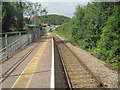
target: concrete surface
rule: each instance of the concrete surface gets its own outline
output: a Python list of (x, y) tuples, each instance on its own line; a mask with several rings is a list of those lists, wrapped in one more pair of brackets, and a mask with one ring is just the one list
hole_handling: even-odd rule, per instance
[[(16, 68), (2, 84), (2, 88), (12, 88), (10, 87), (17, 88), (50, 88), (51, 71), (51, 67), (52, 53), (52, 38), (50, 34), (48, 34), (41, 38), (41, 40), (39, 42), (34, 43), (28, 47), (26, 48), (22, 51), (18, 53), (13, 57), (11, 58), (7, 61), (2, 64), (2, 68), (3, 74), (18, 61), (19, 61), (20, 58), (33, 47), (34, 47), (36, 43), (38, 43), (38, 45), (30, 55)], [(28, 79), (29, 76), (29, 79), (28, 80), (24, 80), (26, 79), (26, 75)], [(30, 70), (25, 70), (25, 68), (27, 68)], [(24, 84), (24, 83), (26, 83), (25, 87)], [(21, 78), (21, 82), (20, 80)], [(34, 61), (35, 60), (37, 61)], [(29, 64), (31, 65), (28, 65)]]

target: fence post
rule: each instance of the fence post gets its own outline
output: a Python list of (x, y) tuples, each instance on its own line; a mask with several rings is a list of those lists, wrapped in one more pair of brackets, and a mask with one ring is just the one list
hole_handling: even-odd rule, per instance
[(5, 35), (5, 39), (6, 51), (6, 56), (8, 59), (8, 48), (7, 37), (7, 32)]
[(31, 36), (30, 38), (31, 32), (29, 31), (27, 31), (28, 37), (28, 44), (31, 43)]
[(39, 40), (40, 38), (40, 27), (39, 29)]
[(27, 44), (29, 44), (29, 33), (27, 31)]
[(21, 32), (19, 32), (19, 49), (21, 46)]

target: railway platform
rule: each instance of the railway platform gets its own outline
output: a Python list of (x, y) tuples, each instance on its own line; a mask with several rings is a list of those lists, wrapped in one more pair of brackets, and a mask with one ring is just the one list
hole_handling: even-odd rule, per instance
[(48, 33), (39, 40), (41, 41), (38, 41), (29, 45), (21, 50), (22, 51), (19, 51), (8, 60), (3, 62), (2, 65), (2, 75), (1, 82), (2, 88), (51, 88), (53, 87), (54, 89), (54, 72), (52, 62), (53, 62), (52, 56), (53, 52), (52, 47), (53, 39), (50, 33)]
[(108, 65), (97, 58), (90, 54), (86, 51), (71, 44), (70, 42), (59, 36), (49, 32), (44, 35), (45, 36), (40, 37), (39, 41), (34, 42), (27, 45), (14, 53), (9, 59), (3, 60), (0, 63), (1, 66), (2, 64), (2, 74), (0, 78), (1, 83), (0, 84), (3, 89), (3, 90), (7, 88), (11, 89), (18, 88), (21, 90), (21, 88), (24, 89), (28, 88), (29, 89), (38, 89), (36, 88), (43, 90), (44, 87), (44, 89), (57, 88), (70, 90), (78, 88), (88, 88), (86, 89), (92, 88), (96, 90), (97, 89), (102, 89), (109, 90), (106, 88), (118, 88), (118, 73), (115, 68), (114, 71), (112, 67), (108, 67)]

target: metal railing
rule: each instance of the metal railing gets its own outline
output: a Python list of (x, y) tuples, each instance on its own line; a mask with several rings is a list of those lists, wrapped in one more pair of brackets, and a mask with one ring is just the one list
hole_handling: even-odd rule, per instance
[(15, 53), (16, 51), (25, 46), (28, 45), (28, 44), (38, 40), (43, 34), (39, 31), (41, 30), (30, 30), (32, 31), (28, 30), (30, 31), (15, 32), (11, 32), (5, 33), (0, 34), (0, 45), (2, 45), (0, 48), (0, 60), (2, 60)]

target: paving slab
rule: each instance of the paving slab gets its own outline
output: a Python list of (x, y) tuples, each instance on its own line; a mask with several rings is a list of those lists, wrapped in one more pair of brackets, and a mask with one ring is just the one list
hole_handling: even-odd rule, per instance
[[(26, 87), (21, 87), (23, 86), (22, 83), (26, 83), (25, 82), (21, 82), (21, 85), (20, 87), (14, 87), (17, 82), (18, 82), (22, 75), (25, 79), (25, 75), (30, 77), (29, 78), (29, 79), (27, 83), (26, 88), (46, 88), (50, 88), (51, 70), (51, 66), (52, 54), (52, 38), (50, 34), (49, 34), (42, 37), (40, 42), (36, 42), (38, 43), (39, 43), (39, 44), (33, 52), (18, 66), (10, 75), (2, 84), (2, 88), (24, 88)], [(20, 56), (24, 54), (27, 50), (28, 49), (24, 50), (24, 52), (21, 51), (21, 52), (13, 57), (8, 61), (6, 61), (3, 65), (3, 69), (2, 69), (4, 72), (8, 70), (14, 63), (15, 65), (15, 62), (13, 62), (19, 60)], [(42, 50), (42, 54), (41, 53), (40, 47), (44, 48), (46, 49)], [(26, 68), (30, 69), (28, 70), (24, 73), (25, 69)], [(43, 45), (43, 43), (47, 43), (46, 44), (46, 47), (44, 47), (45, 44)], [(31, 66), (29, 66), (30, 62), (32, 62)], [(40, 58), (39, 59), (40, 60), (36, 59), (36, 58)], [(34, 69), (32, 68), (30, 67), (34, 67)], [(40, 56), (40, 57), (41, 58), (37, 57)], [(41, 54), (41, 56), (39, 55), (40, 54)], [(30, 48), (29, 46), (28, 48)], [(35, 60), (37, 61), (34, 61)]]
[(29, 85), (28, 88), (50, 88), (50, 84), (51, 74), (51, 67), (52, 53), (52, 37), (48, 36), (50, 37), (47, 37), (48, 42), (46, 48), (40, 61), (37, 67), (36, 71), (33, 76)]

